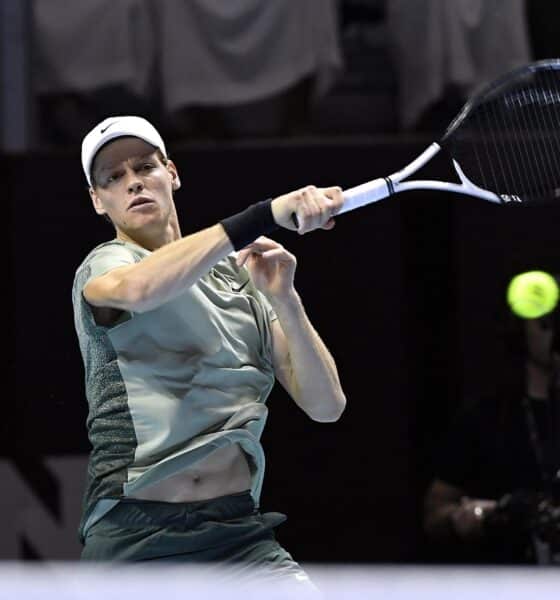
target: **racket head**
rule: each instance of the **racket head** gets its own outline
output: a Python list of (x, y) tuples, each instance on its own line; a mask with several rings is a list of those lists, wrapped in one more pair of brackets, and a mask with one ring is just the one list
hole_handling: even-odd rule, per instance
[(468, 179), (478, 186), (497, 194), (505, 201), (545, 204), (555, 202), (560, 196), (560, 59), (549, 59), (530, 63), (512, 70), (482, 88), (470, 98), (442, 136), (440, 144), (459, 165)]

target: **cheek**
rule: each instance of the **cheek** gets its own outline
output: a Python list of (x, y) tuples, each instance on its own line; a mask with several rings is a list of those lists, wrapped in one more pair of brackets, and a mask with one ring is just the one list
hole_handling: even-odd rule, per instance
[(172, 180), (168, 175), (162, 174), (164, 175), (158, 177), (153, 183), (154, 188), (163, 194), (168, 196), (172, 196), (173, 192), (173, 187)]
[(113, 216), (118, 219), (122, 218), (125, 211), (124, 208), (125, 204), (121, 199), (120, 202), (118, 197), (106, 196), (100, 202), (100, 206), (102, 210), (102, 214), (108, 215), (111, 220)]

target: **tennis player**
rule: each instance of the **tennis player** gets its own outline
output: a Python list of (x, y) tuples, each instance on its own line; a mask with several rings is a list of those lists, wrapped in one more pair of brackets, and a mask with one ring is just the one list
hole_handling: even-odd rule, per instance
[(91, 449), (82, 517), (79, 530), (83, 546), (82, 559), (102, 561), (173, 561), (222, 564), (242, 573), (249, 568), (308, 584), (307, 574), (275, 539), (275, 528), (287, 517), (279, 513), (260, 513), (259, 504), (265, 461), (260, 439), (267, 415), (266, 401), (276, 377), (298, 406), (314, 421), (333, 422), (341, 416), (346, 402), (334, 360), (310, 322), (293, 282), (297, 259), (278, 243), (265, 236), (280, 227), (295, 230), (293, 212), (297, 215), (298, 233), (331, 228), (343, 201), (341, 189), (308, 187), (254, 205), (206, 229), (182, 237), (173, 195), (180, 186), (178, 169), (168, 157), (162, 138), (150, 122), (136, 116), (115, 116), (95, 126), (82, 141), (82, 162), (95, 212), (111, 220), (116, 236), (93, 249), (77, 269), (73, 286), (74, 318), (85, 370), (85, 389), (89, 407), (87, 426)]

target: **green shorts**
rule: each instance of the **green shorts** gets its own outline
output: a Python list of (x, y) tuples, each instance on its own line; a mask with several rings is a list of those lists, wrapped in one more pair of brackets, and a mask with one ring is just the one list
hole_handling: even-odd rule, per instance
[(286, 516), (279, 513), (259, 513), (249, 491), (208, 500), (184, 503), (174, 503), (128, 499), (123, 499), (100, 520), (90, 527), (86, 535), (81, 559), (92, 561), (159, 561), (187, 563), (218, 563), (230, 572), (245, 572), (250, 567), (274, 579), (290, 579), (313, 587), (303, 569), (275, 539), (274, 528), (286, 520)]

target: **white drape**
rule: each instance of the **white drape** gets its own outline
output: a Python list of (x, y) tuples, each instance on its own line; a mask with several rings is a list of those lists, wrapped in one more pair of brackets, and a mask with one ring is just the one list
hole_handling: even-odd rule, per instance
[(461, 88), (467, 94), (505, 71), (530, 61), (531, 55), (524, 0), (388, 0), (387, 5), (387, 19), (399, 89), (399, 113), (402, 127), (406, 129), (413, 126), (425, 110), (442, 97), (447, 87), (452, 85)]
[(33, 0), (33, 41), (35, 58), (33, 76), (33, 87), (38, 94), (78, 92), (89, 92), (106, 86), (121, 85), (139, 96), (146, 92), (156, 56), (156, 43), (148, 1), (142, 0)]
[(34, 24), (36, 53), (35, 88), (39, 93), (81, 92), (115, 84), (127, 87), (134, 93), (145, 94), (151, 80), (160, 90), (166, 109), (173, 110), (190, 105), (223, 105), (253, 101), (282, 91), (308, 75), (315, 75), (317, 93), (325, 92), (342, 62), (338, 39), (337, 0), (34, 0)]

